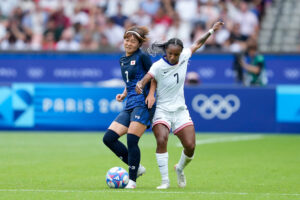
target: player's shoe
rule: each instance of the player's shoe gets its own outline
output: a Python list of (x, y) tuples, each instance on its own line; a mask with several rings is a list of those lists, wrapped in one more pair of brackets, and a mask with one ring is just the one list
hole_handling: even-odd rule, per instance
[(146, 168), (144, 166), (140, 165), (139, 166), (137, 173), (137, 177), (139, 177), (146, 173)]
[(179, 170), (177, 167), (177, 163), (174, 167), (175, 171), (177, 175), (177, 181), (178, 185), (180, 188), (184, 188), (186, 185), (186, 178), (184, 174), (183, 170)]
[(168, 189), (170, 186), (169, 182), (165, 182), (167, 183), (162, 183), (161, 185), (156, 187), (156, 189)]
[(136, 182), (132, 180), (129, 180), (129, 181), (126, 187), (124, 188), (127, 189), (135, 189), (136, 187)]

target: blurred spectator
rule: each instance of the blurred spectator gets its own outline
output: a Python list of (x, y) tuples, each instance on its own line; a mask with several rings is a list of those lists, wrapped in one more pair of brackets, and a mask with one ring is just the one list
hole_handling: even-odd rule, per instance
[(60, 38), (61, 33), (59, 29), (56, 28), (55, 21), (53, 20), (49, 20), (47, 23), (46, 28), (43, 34), (45, 36), (48, 32), (52, 32), (54, 33), (55, 41), (58, 41)]
[(120, 26), (124, 26), (125, 22), (128, 18), (128, 17), (122, 14), (122, 4), (120, 3), (119, 2), (117, 6), (118, 6), (117, 14), (111, 17), (111, 18), (114, 22), (116, 24)]
[(118, 48), (122, 48), (123, 40), (124, 28), (114, 23), (114, 21), (110, 18), (108, 18), (106, 24), (105, 28), (103, 32), (104, 34), (108, 39), (109, 43), (113, 46)]
[(134, 23), (140, 26), (149, 26), (151, 23), (151, 17), (142, 9), (140, 9), (130, 17), (130, 20)]
[(151, 16), (154, 16), (155, 12), (156, 13), (160, 6), (160, 1), (158, 0), (145, 0), (143, 1), (142, 1), (141, 5), (141, 9), (142, 9), (148, 14)]
[(186, 85), (190, 85), (195, 86), (200, 84), (200, 80), (199, 76), (197, 72), (193, 72), (193, 71), (191, 72), (187, 72), (186, 77), (185, 83)]
[(182, 22), (178, 14), (175, 14), (174, 19), (173, 17), (173, 22), (170, 28), (168, 29), (167, 34), (167, 38), (172, 38), (176, 37), (179, 38), (183, 41), (184, 45), (188, 46), (191, 44), (190, 37), (190, 31), (191, 33), (190, 26), (187, 24)]
[(89, 16), (85, 11), (81, 10), (81, 8), (80, 7), (76, 7), (74, 11), (74, 16), (72, 18), (72, 23), (74, 24), (78, 23), (82, 25), (83, 26), (87, 26), (89, 22)]
[(245, 45), (246, 45), (245, 39), (241, 34), (240, 29), (240, 25), (239, 23), (235, 23), (228, 39), (224, 44), (223, 47), (225, 51), (233, 52), (235, 53), (243, 51), (245, 49)]
[(9, 17), (7, 16), (12, 16), (12, 11), (18, 6), (19, 0), (1, 0), (0, 2), (0, 6), (1, 12), (3, 15)]
[(113, 47), (109, 42), (107, 37), (103, 34), (100, 35), (100, 40), (98, 48), (100, 51), (115, 52), (119, 50), (119, 48)]
[(216, 21), (219, 19), (220, 13), (218, 9), (212, 0), (207, 0), (206, 3), (201, 6), (200, 5), (200, 10), (197, 11), (201, 13), (200, 17), (201, 15), (202, 20), (204, 20), (206, 24), (207, 23), (209, 27)]
[(53, 13), (51, 15), (49, 18), (49, 20), (53, 21), (55, 26), (56, 32), (60, 38), (61, 33), (67, 28), (71, 25), (70, 19), (64, 14), (64, 9), (61, 7)]
[(42, 50), (52, 51), (56, 50), (56, 43), (55, 39), (54, 32), (47, 32), (44, 38), (42, 45)]
[(258, 19), (256, 15), (252, 12), (250, 10), (248, 7), (248, 5), (246, 2), (242, 1), (240, 4), (240, 9), (236, 16), (235, 17), (236, 22), (240, 24), (240, 28), (242, 36), (246, 39), (248, 39), (251, 34), (257, 34), (258, 28)]
[(172, 23), (172, 18), (171, 18), (163, 7), (160, 7), (156, 12), (154, 16), (153, 17), (154, 23), (159, 24), (161, 24), (167, 27), (169, 27)]
[(187, 23), (192, 22), (193, 18), (194, 20), (196, 15), (197, 9), (197, 1), (195, 0), (177, 0), (175, 5), (175, 9), (176, 11), (179, 15), (181, 19), (184, 23)]
[[(204, 34), (205, 34), (206, 30), (206, 26), (204, 22), (199, 22), (195, 23), (195, 24), (191, 34), (191, 42), (193, 42), (197, 40), (199, 38)], [(202, 51), (205, 47), (205, 43), (204, 45), (197, 51)]]
[(44, 9), (45, 9), (49, 11), (53, 11), (57, 9), (58, 9), (59, 5), (60, 6), (59, 2), (61, 1), (59, 0), (39, 0), (40, 6)]
[(78, 42), (74, 40), (73, 39), (73, 35), (74, 35), (71, 29), (70, 28), (65, 30), (64, 31), (62, 34), (61, 39), (57, 44), (57, 50), (64, 51), (75, 51), (80, 49), (80, 46)]
[[(128, 0), (124, 1), (120, 0), (0, 0), (0, 46), (2, 49), (17, 50), (23, 50), (27, 49), (36, 50), (42, 49), (47, 50), (59, 50), (62, 44), (66, 44), (66, 39), (62, 39), (62, 32), (72, 32), (71, 37), (69, 42), (77, 44), (80, 48), (72, 48), (73, 50), (88, 49), (99, 49), (94, 46), (101, 46), (100, 49), (104, 51), (105, 46), (119, 49), (119, 51), (123, 49), (122, 41), (124, 30), (133, 25), (142, 25), (150, 28), (150, 42), (159, 41), (164, 41), (172, 37), (180, 37), (186, 46), (204, 34), (206, 30), (210, 28), (213, 22), (220, 19), (224, 21), (226, 27), (210, 38), (202, 49), (209, 50), (242, 51), (245, 47), (245, 42), (248, 38), (256, 39), (258, 35), (259, 22), (258, 17), (263, 16), (264, 8), (270, 5), (270, 0), (163, 0)], [(109, 43), (104, 45), (99, 44), (102, 42)]]
[(123, 11), (122, 9), (123, 14), (130, 17), (131, 16), (139, 10), (140, 10), (139, 7), (140, 9), (140, 4), (141, 0), (125, 0), (127, 1), (122, 1), (122, 3)]
[(81, 41), (80, 46), (80, 50), (87, 51), (94, 51), (98, 49), (98, 46), (96, 42), (94, 41), (93, 40), (92, 33), (88, 32), (85, 32)]
[(31, 33), (25, 31), (20, 22), (18, 19), (19, 18), (13, 18), (9, 20), (7, 28), (7, 34), (5, 38), (1, 43), (1, 49), (6, 50), (22, 50), (26, 48), (27, 46), (26, 42), (27, 44), (31, 39)]
[(149, 37), (151, 41), (150, 41), (151, 43), (156, 42), (162, 42), (166, 40), (167, 40), (166, 35), (166, 33), (167, 27), (161, 24), (156, 24), (153, 18), (149, 27), (150, 32), (149, 33)]

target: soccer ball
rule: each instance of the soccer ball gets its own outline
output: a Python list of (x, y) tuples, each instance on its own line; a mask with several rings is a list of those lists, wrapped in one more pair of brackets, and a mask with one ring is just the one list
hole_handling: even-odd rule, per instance
[(129, 176), (126, 170), (121, 167), (114, 167), (110, 169), (109, 169), (106, 175), (106, 181), (107, 185), (111, 188), (125, 188), (129, 181)]

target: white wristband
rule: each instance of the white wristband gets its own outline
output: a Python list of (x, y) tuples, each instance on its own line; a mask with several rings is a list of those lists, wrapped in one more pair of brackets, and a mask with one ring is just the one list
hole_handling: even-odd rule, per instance
[(214, 30), (213, 29), (209, 29), (209, 31), (208, 31), (210, 34), (211, 36), (214, 32)]

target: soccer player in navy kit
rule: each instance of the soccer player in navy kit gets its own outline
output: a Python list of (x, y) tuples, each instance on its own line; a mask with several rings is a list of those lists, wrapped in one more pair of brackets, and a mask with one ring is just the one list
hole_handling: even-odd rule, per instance
[[(138, 144), (140, 138), (147, 128), (150, 127), (151, 120), (154, 112), (154, 107), (152, 107), (155, 101), (154, 97), (155, 87), (152, 83), (147, 85), (144, 90), (143, 94), (137, 94), (135, 91), (135, 87), (138, 81), (141, 80), (151, 67), (152, 63), (150, 57), (142, 52), (140, 49), (141, 45), (147, 40), (148, 29), (145, 27), (134, 26), (125, 31), (124, 36), (124, 41), (125, 55), (120, 58), (120, 63), (123, 80), (127, 84), (122, 94), (118, 94), (115, 98), (119, 101), (123, 101), (127, 97), (126, 107), (116, 118), (109, 127), (103, 138), (103, 142), (107, 146), (124, 162), (129, 165), (129, 182), (126, 188), (136, 188), (136, 178), (145, 173), (145, 168), (140, 163), (140, 150)], [(127, 133), (127, 147), (117, 139), (122, 136)], [(147, 96), (148, 93), (152, 95)]]

